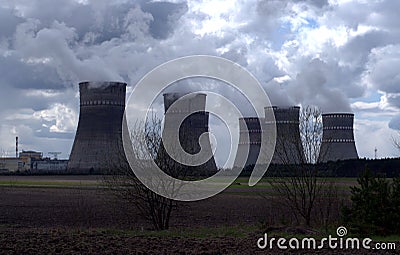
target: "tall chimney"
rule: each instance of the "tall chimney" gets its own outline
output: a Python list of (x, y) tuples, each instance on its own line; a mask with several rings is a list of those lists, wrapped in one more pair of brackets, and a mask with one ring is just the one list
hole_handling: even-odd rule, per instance
[(18, 149), (19, 143), (19, 139), (17, 135), (16, 140), (16, 158), (18, 158), (18, 154), (19, 148)]
[(120, 167), (126, 167), (127, 163), (122, 142), (122, 128), (125, 105), (126, 87), (126, 83), (114, 82), (83, 82), (79, 84), (80, 94), (80, 113), (78, 126), (68, 165), (68, 171), (75, 173), (106, 173), (111, 169), (116, 170)]
[(341, 160), (352, 159), (357, 159), (358, 155), (357, 150), (355, 145), (353, 124), (354, 126), (354, 114), (350, 113), (331, 113), (322, 115), (323, 121), (323, 136), (320, 151), (319, 161), (324, 162)]
[(281, 107), (273, 106), (271, 107), (265, 107), (266, 115), (267, 117), (271, 113), (266, 113), (272, 111), (274, 112), (275, 118), (275, 122), (265, 122), (265, 125), (272, 125), (276, 124), (276, 142), (275, 151), (271, 163), (276, 164), (297, 164), (304, 163), (305, 161), (304, 151), (300, 135), (299, 123), (300, 115), (300, 107), (295, 106), (289, 107)]
[[(165, 120), (164, 123), (164, 135), (168, 134), (168, 132), (179, 132), (179, 140), (183, 149), (188, 153), (193, 155), (199, 153), (201, 149), (205, 150), (211, 157), (208, 161), (198, 166), (185, 166), (177, 162), (173, 163), (179, 165), (178, 169), (184, 169), (186, 176), (198, 176), (205, 177), (210, 176), (217, 172), (216, 164), (213, 156), (212, 155), (212, 149), (209, 140), (205, 147), (201, 148), (199, 142), (200, 136), (209, 131), (209, 113), (205, 112), (206, 102), (206, 94), (201, 93), (197, 93), (193, 95), (189, 95), (183, 98), (184, 94), (178, 93), (167, 93), (163, 95), (164, 97)], [(184, 119), (179, 128), (179, 130), (169, 130), (169, 126), (175, 128), (177, 121), (182, 120), (184, 115), (186, 116), (190, 114), (187, 118)], [(163, 144), (160, 146), (159, 157), (170, 157), (166, 152)], [(179, 99), (179, 108), (169, 110), (171, 105), (177, 101)], [(179, 177), (179, 173), (173, 173), (175, 177)]]
[(264, 121), (263, 117), (260, 119), (256, 117), (248, 117), (244, 118), (240, 118), (239, 121), (240, 134), (239, 137), (239, 143), (234, 165), (236, 167), (243, 166), (244, 170), (251, 171), (258, 159), (261, 147), (261, 138), (262, 134), (261, 125)]

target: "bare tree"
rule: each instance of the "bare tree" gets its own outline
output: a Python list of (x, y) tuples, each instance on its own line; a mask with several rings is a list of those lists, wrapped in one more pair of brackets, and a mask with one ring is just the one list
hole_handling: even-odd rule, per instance
[[(108, 176), (104, 180), (107, 186), (119, 197), (134, 205), (142, 217), (152, 223), (154, 229), (159, 230), (169, 229), (170, 224), (170, 220), (173, 210), (177, 208), (177, 202), (172, 199), (159, 195), (148, 188), (137, 178), (131, 168), (134, 167), (136, 171), (143, 171), (145, 174), (150, 168), (155, 166), (150, 161), (155, 161), (160, 168), (166, 173), (171, 176), (183, 176), (184, 170), (176, 162), (165, 154), (160, 152), (162, 141), (161, 121), (153, 115), (147, 123), (137, 123), (130, 128), (130, 136), (132, 144), (131, 158), (135, 159), (130, 165), (126, 164), (116, 167), (112, 165), (113, 172)], [(166, 186), (175, 184), (166, 182), (153, 176), (151, 182), (158, 186)], [(121, 162), (126, 161), (124, 154), (121, 158)]]
[(322, 197), (322, 194), (327, 195), (324, 189), (329, 188), (326, 178), (320, 178), (321, 172), (319, 168), (320, 148), (322, 141), (322, 135), (323, 131), (322, 122), (322, 116), (320, 110), (314, 107), (305, 107), (300, 112), (300, 119), (299, 126), (300, 134), (292, 131), (294, 129), (288, 130), (281, 130), (277, 137), (276, 145), (278, 149), (275, 151), (276, 155), (280, 162), (279, 166), (271, 178), (270, 183), (274, 191), (280, 195), (282, 203), (291, 209), (297, 222), (302, 222), (307, 226), (311, 225), (314, 210), (318, 199)]

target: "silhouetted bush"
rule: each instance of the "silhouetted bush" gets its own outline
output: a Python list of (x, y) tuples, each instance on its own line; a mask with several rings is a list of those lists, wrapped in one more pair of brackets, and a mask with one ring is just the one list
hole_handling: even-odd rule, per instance
[(352, 205), (349, 207), (344, 207), (342, 212), (344, 223), (352, 229), (356, 233), (368, 235), (381, 235), (400, 234), (400, 179), (398, 178), (392, 181), (384, 178), (374, 176), (368, 169), (363, 175), (358, 178), (358, 182), (359, 186), (355, 186), (351, 187), (351, 197)]

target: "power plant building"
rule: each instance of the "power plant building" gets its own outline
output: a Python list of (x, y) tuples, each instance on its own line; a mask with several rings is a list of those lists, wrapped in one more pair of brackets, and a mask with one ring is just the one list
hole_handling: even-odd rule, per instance
[(10, 157), (9, 157), (0, 157), (0, 173), (19, 172), (23, 172), (28, 171), (30, 170), (31, 162), (31, 158)]
[(340, 160), (355, 159), (359, 158), (355, 144), (354, 135), (354, 114), (348, 113), (330, 113), (322, 115), (323, 123), (323, 136), (320, 151), (319, 161), (322, 162), (335, 161)]
[(289, 107), (283, 107), (274, 106), (265, 108), (266, 116), (270, 115), (272, 110), (275, 117), (275, 121), (265, 121), (264, 124), (266, 126), (265, 130), (269, 130), (268, 125), (276, 125), (276, 142), (275, 151), (271, 163), (274, 164), (298, 164), (305, 163), (305, 159), (303, 147), (300, 135), (299, 123), (300, 113), (300, 107), (295, 106)]
[(64, 173), (66, 172), (68, 160), (60, 160), (56, 159), (44, 158), (42, 152), (32, 151), (24, 151), (17, 153), (18, 157), (0, 157), (0, 173), (11, 173), (15, 172), (34, 173)]
[[(209, 137), (205, 133), (209, 132), (209, 113), (205, 111), (206, 103), (206, 94), (201, 93), (197, 93), (189, 95), (185, 95), (180, 93), (167, 93), (163, 95), (164, 99), (164, 107), (165, 113), (164, 122), (163, 137), (170, 137), (178, 132), (180, 145), (185, 152), (192, 155), (198, 154), (200, 150), (207, 155), (208, 160), (202, 164), (198, 165), (194, 164), (192, 165), (182, 164), (171, 158), (162, 142), (158, 155), (158, 164), (160, 168), (167, 167), (179, 169), (180, 173), (167, 173), (175, 177), (181, 177), (181, 175), (192, 176), (211, 176), (217, 172), (217, 167), (213, 155)], [(201, 149), (199, 140), (202, 135), (205, 135), (204, 145)], [(178, 150), (177, 145), (173, 143), (167, 146), (171, 146)]]
[(239, 139), (239, 143), (234, 165), (236, 167), (242, 166), (246, 170), (253, 170), (249, 169), (255, 165), (259, 156), (261, 147), (261, 138), (262, 134), (261, 125), (264, 121), (264, 118), (250, 117), (244, 118), (239, 118), (239, 126), (240, 132)]
[(30, 169), (31, 173), (66, 173), (68, 164), (68, 160), (61, 160), (57, 159), (43, 158), (45, 159), (36, 160), (32, 160)]
[(111, 169), (115, 169), (119, 167), (126, 167), (128, 163), (125, 156), (122, 140), (122, 126), (125, 107), (126, 89), (126, 83), (114, 82), (83, 82), (79, 84), (80, 98), (80, 113), (78, 126), (68, 165), (68, 172), (73, 173), (106, 173)]
[[(107, 173), (109, 169), (128, 166), (122, 142), (122, 129), (125, 106), (126, 84), (118, 82), (83, 82), (79, 84), (80, 98), (80, 113), (78, 126), (67, 169), (71, 173)], [(276, 125), (276, 145), (271, 164), (297, 164), (306, 163), (300, 132), (300, 107), (295, 106), (289, 107), (270, 106), (265, 108), (266, 115), (274, 114), (276, 121), (267, 121), (263, 118), (248, 117), (239, 119), (240, 131), (239, 144), (234, 166), (243, 165), (247, 167), (255, 164), (260, 153), (262, 130), (271, 130), (270, 125)], [(184, 165), (169, 158), (169, 161), (175, 161), (176, 166), (184, 170), (186, 175), (193, 176), (209, 176), (217, 172), (217, 168), (208, 136), (202, 137), (209, 132), (209, 113), (205, 111), (206, 101), (206, 94), (198, 93), (187, 95), (179, 93), (168, 93), (163, 95), (165, 115), (163, 133), (164, 137), (175, 130), (177, 122), (182, 121), (179, 130), (179, 142), (186, 153), (193, 155), (199, 153), (201, 149), (211, 156), (206, 162), (196, 166)], [(323, 123), (323, 135), (318, 162), (324, 162), (351, 159), (357, 159), (358, 155), (354, 139), (354, 114), (346, 113), (331, 113), (322, 115)], [(159, 161), (169, 157), (163, 143), (161, 143), (156, 161), (162, 169), (163, 162)], [(200, 148), (199, 137), (205, 138), (206, 143)], [(178, 108), (172, 106), (175, 102), (178, 102)]]

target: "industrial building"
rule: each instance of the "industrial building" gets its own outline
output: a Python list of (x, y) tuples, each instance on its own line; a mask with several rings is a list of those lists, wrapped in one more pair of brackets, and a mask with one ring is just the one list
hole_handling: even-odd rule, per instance
[(266, 116), (270, 115), (272, 111), (275, 117), (275, 121), (265, 121), (264, 124), (266, 126), (265, 130), (271, 129), (267, 125), (276, 125), (276, 142), (275, 151), (271, 163), (274, 164), (297, 164), (304, 163), (305, 159), (303, 147), (300, 135), (299, 123), (300, 113), (300, 107), (296, 106), (288, 107), (284, 107), (273, 106), (265, 108)]
[[(268, 130), (268, 125), (276, 125), (277, 134), (275, 150), (271, 163), (276, 164), (295, 164), (306, 163), (300, 132), (300, 107), (295, 106), (291, 107), (283, 107), (274, 106), (265, 108), (266, 114), (268, 114), (272, 111), (275, 117), (275, 121), (262, 121), (255, 118), (242, 118), (239, 120), (240, 128), (240, 137), (238, 150), (234, 166), (240, 166), (240, 162), (247, 162), (243, 165), (247, 167), (255, 164), (260, 151), (261, 144), (261, 134), (262, 130), (259, 125), (260, 121), (265, 126), (264, 130)], [(323, 126), (323, 134), (318, 162), (324, 163), (330, 161), (353, 159), (357, 159), (358, 156), (354, 138), (354, 114), (348, 113), (330, 113), (328, 114), (322, 114)], [(247, 127), (248, 131), (244, 128)]]
[(32, 151), (23, 151), (19, 153), (19, 158), (24, 159), (26, 159), (39, 160), (43, 158), (43, 154), (42, 152)]
[[(66, 172), (76, 174), (96, 174), (109, 173), (110, 169), (115, 169), (129, 167), (123, 146), (122, 137), (122, 130), (124, 118), (126, 91), (126, 84), (118, 82), (83, 82), (79, 84), (80, 100), (80, 113), (78, 126), (69, 161), (45, 158), (41, 152), (29, 151), (22, 151), (18, 156), (18, 137), (16, 144), (16, 158), (0, 158), (0, 172), (30, 171), (35, 172)], [(184, 151), (195, 156), (202, 149), (208, 156), (208, 161), (196, 166), (187, 166), (172, 160), (166, 150), (163, 143), (161, 143), (156, 161), (161, 168), (170, 167), (165, 161), (173, 162), (177, 168), (182, 169), (184, 174), (188, 176), (209, 176), (218, 172), (208, 135), (209, 129), (209, 113), (205, 111), (207, 94), (197, 93), (189, 95), (178, 93), (168, 93), (163, 95), (165, 115), (163, 133), (163, 137), (169, 137), (172, 132), (176, 132), (176, 124), (182, 120), (179, 130), (179, 141)], [(270, 106), (265, 108), (266, 117), (273, 113), (275, 117), (275, 121), (268, 121), (263, 118), (248, 117), (239, 119), (240, 131), (238, 150), (234, 165), (248, 167), (255, 164), (260, 153), (266, 153), (261, 151), (261, 139), (263, 135), (262, 130), (270, 130), (270, 125), (276, 125), (276, 145), (271, 164), (296, 164), (305, 163), (305, 157), (300, 134), (300, 107), (295, 106), (289, 107)], [(323, 123), (323, 136), (319, 158), (319, 162), (325, 162), (358, 158), (354, 137), (354, 114), (346, 113), (331, 113), (322, 115)], [(204, 143), (201, 148), (199, 140), (202, 136)], [(174, 103), (178, 103), (177, 108)]]
[(32, 160), (30, 170), (31, 173), (66, 173), (68, 162), (68, 160), (61, 160), (57, 159), (43, 158), (44, 159), (36, 160)]
[(323, 135), (322, 142), (320, 150), (319, 162), (324, 162), (342, 160), (353, 159), (357, 159), (358, 157), (357, 149), (356, 149), (354, 137), (354, 114), (348, 113), (330, 113), (322, 115), (323, 123)]
[(18, 150), (18, 139), (17, 137), (16, 156), (14, 157), (0, 157), (0, 173), (26, 172), (31, 170), (32, 162), (35, 160), (41, 160), (43, 157), (43, 153), (34, 151), (23, 151), (19, 153)]
[(0, 157), (0, 173), (7, 173), (22, 172), (29, 171), (30, 169), (31, 163), (31, 159), (29, 158), (9, 157)]
[[(182, 122), (179, 128), (179, 141), (183, 149), (188, 153), (193, 155), (199, 153), (201, 149), (205, 154), (203, 155), (208, 155), (209, 160), (206, 162), (197, 166), (189, 166), (181, 164), (170, 158), (162, 142), (159, 150), (157, 163), (161, 169), (166, 167), (170, 168), (181, 169), (178, 173), (168, 173), (173, 176), (178, 177), (182, 174), (189, 176), (209, 176), (217, 172), (217, 169), (208, 135), (205, 138), (205, 146), (201, 148), (199, 142), (200, 136), (210, 131), (209, 130), (209, 113), (205, 112), (206, 102), (206, 94), (198, 93), (191, 95), (186, 95), (179, 93), (167, 93), (163, 95), (164, 99), (164, 107), (165, 113), (164, 122), (163, 137), (171, 137), (171, 135), (177, 132), (176, 127), (182, 120)], [(177, 106), (173, 103), (177, 102)]]
[(19, 153), (17, 149), (16, 155), (18, 157), (0, 157), (0, 173), (15, 173), (19, 172), (32, 173), (64, 173), (66, 172), (68, 160), (60, 160), (56, 159), (44, 158), (42, 152), (32, 151), (23, 151)]
[(16, 140), (15, 153), (15, 157), (0, 157), (0, 173), (6, 173), (19, 172), (30, 171), (31, 161), (35, 159), (41, 159), (43, 155), (41, 152), (29, 151), (23, 151), (19, 154), (19, 138), (17, 135)]
[(79, 122), (68, 165), (68, 172), (73, 173), (108, 173), (112, 168), (116, 170), (121, 167), (126, 167), (128, 164), (125, 155), (122, 140), (122, 126), (125, 107), (126, 89), (126, 83), (114, 82), (83, 82), (79, 84), (80, 98), (80, 109)]
[(248, 167), (253, 167), (256, 163), (260, 152), (261, 146), (261, 135), (262, 137), (261, 123), (264, 123), (264, 118), (248, 117), (244, 118), (239, 118), (239, 129), (240, 131), (238, 148), (235, 160), (234, 166), (236, 167), (243, 166), (247, 170), (252, 170)]

